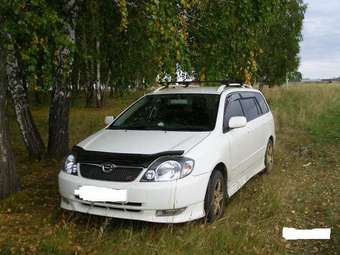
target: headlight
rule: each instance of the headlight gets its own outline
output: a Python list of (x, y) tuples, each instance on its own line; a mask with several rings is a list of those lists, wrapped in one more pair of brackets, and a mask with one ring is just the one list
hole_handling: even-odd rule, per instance
[(181, 157), (172, 157), (161, 157), (151, 164), (151, 165), (145, 173), (141, 180), (141, 181), (146, 182), (154, 182), (171, 181), (179, 179), (184, 177), (190, 174), (194, 167), (194, 160), (189, 158)]
[(71, 154), (67, 156), (65, 160), (64, 167), (63, 171), (69, 174), (73, 174), (76, 175), (77, 173), (77, 167), (78, 169), (75, 156), (72, 154)]

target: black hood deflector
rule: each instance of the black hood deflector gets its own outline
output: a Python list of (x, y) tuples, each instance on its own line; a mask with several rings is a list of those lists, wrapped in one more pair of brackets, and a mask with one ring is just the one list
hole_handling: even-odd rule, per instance
[(79, 146), (74, 146), (72, 149), (72, 153), (76, 156), (77, 162), (84, 163), (94, 163), (98, 164), (102, 163), (109, 162), (119, 165), (142, 167), (147, 168), (153, 161), (162, 156), (181, 155), (185, 152), (183, 151), (166, 151), (154, 154), (139, 154), (117, 153), (106, 152), (94, 151), (90, 151), (86, 150)]

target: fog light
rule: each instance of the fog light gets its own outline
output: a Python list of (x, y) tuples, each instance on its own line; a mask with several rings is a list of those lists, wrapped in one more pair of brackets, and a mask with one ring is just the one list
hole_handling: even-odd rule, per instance
[(161, 210), (157, 210), (156, 212), (156, 216), (173, 216), (181, 214), (186, 208), (187, 207), (182, 207), (184, 208), (173, 209)]

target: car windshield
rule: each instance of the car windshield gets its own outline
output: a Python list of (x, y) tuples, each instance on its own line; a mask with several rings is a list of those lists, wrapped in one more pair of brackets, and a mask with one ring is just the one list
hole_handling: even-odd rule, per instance
[(215, 125), (220, 96), (213, 94), (160, 94), (158, 95), (148, 95), (140, 99), (116, 119), (108, 128), (113, 129), (150, 130), (185, 131), (210, 131), (214, 129)]

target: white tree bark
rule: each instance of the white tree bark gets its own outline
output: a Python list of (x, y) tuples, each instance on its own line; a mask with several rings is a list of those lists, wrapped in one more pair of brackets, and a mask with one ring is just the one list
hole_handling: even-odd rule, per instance
[(96, 63), (96, 80), (95, 84), (96, 98), (96, 103), (97, 107), (101, 107), (102, 105), (103, 96), (102, 93), (101, 74), (101, 70), (100, 51), (100, 42), (97, 38), (96, 43), (96, 50), (97, 54)]
[[(49, 155), (56, 158), (61, 158), (69, 151), (69, 112), (71, 92), (70, 87), (71, 87), (70, 80), (71, 70), (73, 62), (73, 54), (69, 48), (65, 47), (58, 48), (56, 73), (54, 79), (52, 91), (52, 100), (49, 113), (49, 126), (48, 149)], [(67, 35), (69, 40), (73, 43), (75, 42), (75, 19), (77, 11), (77, 7), (75, 4), (75, 0), (69, 0), (65, 6), (65, 12), (71, 17), (71, 21), (67, 25), (68, 34)]]
[(6, 99), (7, 85), (8, 81), (6, 71), (6, 54), (4, 51), (2, 38), (0, 38), (0, 199), (6, 197), (11, 194), (19, 190), (19, 180), (16, 173), (14, 154), (11, 147), (7, 120), (5, 112), (6, 112)]
[(6, 70), (8, 79), (9, 86), (8, 87), (11, 94), (14, 107), (16, 114), (16, 119), (19, 126), (24, 143), (30, 156), (38, 159), (42, 158), (45, 152), (45, 147), (39, 132), (34, 122), (29, 105), (28, 100), (26, 88), (24, 82), (24, 71), (20, 67), (16, 56), (14, 50), (8, 51), (7, 66)]

